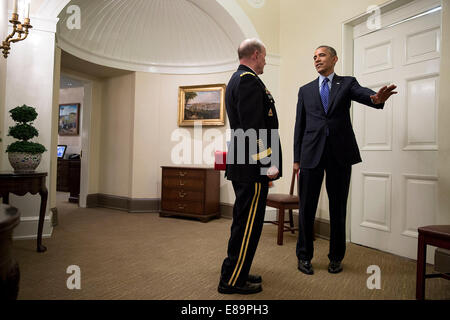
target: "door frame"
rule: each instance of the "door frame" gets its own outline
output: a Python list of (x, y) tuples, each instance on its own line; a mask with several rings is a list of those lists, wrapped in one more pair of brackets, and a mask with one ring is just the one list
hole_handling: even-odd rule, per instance
[[(386, 19), (380, 19), (380, 27), (382, 28), (411, 17), (431, 9), (437, 6), (442, 6), (442, 0), (391, 0), (379, 6), (379, 12), (381, 16), (389, 14)], [(355, 27), (368, 20), (373, 13), (370, 11), (368, 12), (364, 12), (342, 23), (342, 71), (344, 75), (354, 75), (354, 45)], [(353, 217), (351, 210), (351, 205), (352, 189), (350, 184), (350, 190), (347, 205), (346, 233), (347, 241), (351, 242), (351, 220)], [(360, 29), (357, 34), (361, 36), (368, 33), (377, 31), (364, 30)], [(350, 113), (351, 119), (353, 122), (353, 101)]]
[(82, 82), (84, 91), (83, 100), (82, 124), (81, 139), (81, 148), (82, 152), (80, 174), (80, 182), (79, 207), (86, 208), (87, 197), (89, 189), (89, 161), (90, 139), (91, 118), (92, 104), (92, 96), (93, 84), (92, 80), (87, 79), (70, 72), (68, 72), (62, 69), (60, 74), (65, 76)]

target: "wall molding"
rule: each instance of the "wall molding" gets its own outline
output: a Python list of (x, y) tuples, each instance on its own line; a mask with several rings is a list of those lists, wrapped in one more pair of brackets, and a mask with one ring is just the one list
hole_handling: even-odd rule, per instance
[[(329, 220), (318, 218), (316, 218), (314, 225), (314, 232), (317, 237), (322, 238), (328, 240), (330, 239), (330, 224)], [(233, 213), (233, 204), (220, 203), (220, 208), (221, 218), (232, 219)], [(277, 210), (271, 208), (266, 210), (265, 221), (275, 221), (277, 218)], [(294, 209), (293, 213), (294, 227), (298, 227), (298, 211)], [(285, 214), (285, 221), (288, 221), (288, 212), (286, 209)]]
[(233, 204), (222, 203), (222, 202), (219, 204), (220, 208), (220, 217), (223, 218), (228, 219), (232, 219), (233, 215)]
[[(37, 234), (39, 218), (38, 215), (34, 217), (21, 217), (19, 225), (14, 229), (13, 234), (13, 240), (24, 240), (37, 239)], [(51, 215), (46, 215), (44, 221), (42, 236), (44, 238), (50, 238), (52, 234), (53, 229), (52, 224), (52, 219)]]
[(281, 55), (277, 54), (269, 53), (267, 53), (266, 57), (266, 61), (268, 65), (277, 66), (281, 66)]
[[(161, 201), (160, 198), (152, 199), (135, 199), (126, 197), (102, 194), (96, 193), (98, 194), (88, 194), (86, 202), (86, 207), (89, 208), (100, 207), (125, 211), (132, 213), (160, 213), (160, 205)], [(314, 227), (314, 232), (317, 237), (329, 240), (330, 238), (330, 221), (316, 217)], [(222, 218), (231, 220), (233, 216), (233, 204), (224, 203), (220, 202), (220, 217)], [(265, 221), (276, 220), (277, 216), (277, 209), (267, 209), (265, 217)], [(295, 209), (293, 213), (294, 226), (298, 228), (298, 213)]]
[(56, 207), (52, 208), (50, 208), (50, 210), (52, 213), (51, 219), (51, 223), (52, 227), (54, 227), (58, 225), (58, 211)]
[(152, 213), (160, 211), (160, 199), (151, 199), (133, 198), (118, 196), (103, 194), (97, 193), (99, 194), (91, 194), (87, 195), (86, 204), (86, 208), (100, 207), (120, 210), (125, 211), (132, 213), (139, 213), (150, 212)]

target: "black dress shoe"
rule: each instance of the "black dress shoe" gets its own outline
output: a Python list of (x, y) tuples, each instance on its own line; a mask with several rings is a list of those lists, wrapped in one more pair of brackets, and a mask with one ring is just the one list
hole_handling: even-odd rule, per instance
[(330, 261), (328, 268), (328, 272), (331, 273), (338, 273), (342, 271), (343, 269), (341, 263), (341, 261)]
[(218, 287), (218, 292), (224, 294), (235, 294), (233, 293), (242, 294), (252, 294), (257, 293), (262, 291), (262, 288), (260, 284), (258, 284), (247, 282), (244, 285), (240, 286), (231, 286), (227, 284), (221, 280)]
[(262, 281), (262, 277), (259, 275), (255, 275), (249, 274), (247, 278), (247, 281), (251, 283), (261, 283)]
[(298, 260), (298, 269), (302, 272), (308, 275), (310, 275), (314, 274), (314, 270), (313, 270), (311, 262), (308, 260)]

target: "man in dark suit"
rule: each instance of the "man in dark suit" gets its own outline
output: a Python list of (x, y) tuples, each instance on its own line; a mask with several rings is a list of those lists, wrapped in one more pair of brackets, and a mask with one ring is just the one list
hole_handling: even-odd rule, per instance
[(261, 276), (248, 274), (250, 269), (263, 226), (269, 181), (281, 178), (281, 148), (278, 133), (278, 121), (274, 101), (272, 96), (258, 76), (264, 72), (266, 50), (264, 46), (258, 39), (248, 39), (243, 41), (238, 50), (240, 65), (229, 81), (226, 92), (226, 108), (231, 130), (231, 139), (227, 157), (227, 162), (225, 175), (232, 183), (236, 198), (233, 209), (233, 219), (231, 227), (231, 234), (228, 245), (227, 257), (223, 261), (218, 291), (225, 294), (237, 293), (244, 294), (256, 293), (261, 291)]
[(351, 123), (350, 112), (351, 101), (353, 100), (373, 108), (382, 109), (386, 100), (394, 93), (395, 85), (382, 88), (376, 93), (372, 90), (360, 86), (354, 77), (339, 76), (334, 73), (334, 68), (338, 58), (335, 50), (328, 46), (321, 46), (316, 49), (313, 57), (316, 70), (319, 74), (319, 78), (299, 88), (294, 138), (294, 171), (300, 170), (299, 179), (299, 235), (296, 250), (298, 261), (298, 269), (302, 272), (310, 275), (314, 272), (311, 262), (313, 255), (313, 232), (315, 216), (323, 178), (326, 171), (326, 188), (329, 200), (330, 230), (330, 245), (328, 257), (330, 261), (328, 268), (329, 273), (338, 273), (342, 271), (341, 262), (344, 258), (346, 246), (346, 210), (351, 174), (351, 166), (362, 161)]

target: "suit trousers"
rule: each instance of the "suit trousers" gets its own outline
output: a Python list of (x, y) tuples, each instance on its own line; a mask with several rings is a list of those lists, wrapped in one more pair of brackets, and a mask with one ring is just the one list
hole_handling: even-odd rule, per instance
[(233, 219), (231, 227), (231, 235), (228, 244), (227, 256), (223, 262), (221, 272), (221, 280), (232, 286), (242, 286), (246, 282), (253, 259), (260, 237), (264, 221), (265, 212), (268, 189), (268, 182), (241, 182), (233, 181), (232, 183), (236, 197), (233, 209)]
[(332, 153), (329, 143), (327, 141), (321, 159), (317, 167), (310, 169), (300, 169), (299, 186), (299, 235), (296, 248), (296, 255), (299, 260), (312, 260), (314, 251), (313, 242), (313, 237), (315, 217), (324, 174), (326, 171), (326, 188), (329, 200), (330, 230), (330, 244), (328, 258), (332, 261), (340, 261), (344, 258), (346, 247), (346, 210), (351, 174), (351, 165), (343, 166), (338, 163)]

